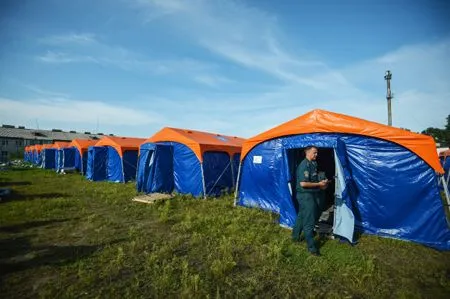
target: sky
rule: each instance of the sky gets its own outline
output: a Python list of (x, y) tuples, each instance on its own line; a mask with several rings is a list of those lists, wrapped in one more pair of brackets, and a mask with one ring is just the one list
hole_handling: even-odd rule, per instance
[(323, 109), (387, 124), (387, 113), (385, 71), (392, 70), (392, 99), (393, 125), (419, 132), (429, 127), (443, 127), (450, 112), (450, 0), (324, 0), (318, 1), (290, 0), (85, 0), (71, 1), (49, 0), (2, 0), (0, 4), (0, 123), (25, 126), (30, 128), (74, 130), (134, 137), (148, 137), (166, 126), (206, 131), (248, 138), (315, 109)]

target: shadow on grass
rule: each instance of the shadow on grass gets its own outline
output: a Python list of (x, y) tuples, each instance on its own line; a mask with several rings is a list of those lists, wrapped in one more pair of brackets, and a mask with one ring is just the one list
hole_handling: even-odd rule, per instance
[(11, 193), (7, 196), (2, 199), (2, 202), (15, 201), (26, 201), (30, 200), (47, 199), (57, 198), (64, 197), (69, 197), (68, 194), (59, 192), (44, 193), (30, 194), (21, 194), (14, 190), (11, 190)]
[(7, 226), (0, 226), (0, 232), (11, 233), (18, 233), (22, 231), (37, 227), (49, 225), (55, 223), (60, 223), (65, 222), (71, 220), (76, 220), (80, 218), (67, 218), (65, 219), (56, 219), (48, 220), (32, 221), (13, 225)]
[(33, 167), (12, 167), (7, 170), (9, 171), (25, 171), (34, 170), (38, 170), (41, 168)]
[(32, 183), (28, 181), (17, 181), (13, 182), (7, 181), (9, 182), (0, 182), (0, 187), (7, 187), (18, 186), (31, 185)]
[[(125, 239), (114, 240), (108, 243), (93, 245), (75, 245), (61, 246), (57, 245), (39, 246), (32, 246), (28, 238), (24, 237), (2, 240), (0, 246), (1, 257), (0, 264), (0, 277), (13, 273), (40, 267), (43, 266), (64, 266), (81, 260), (87, 258), (96, 252), (107, 246), (116, 244), (125, 241)], [(4, 249), (9, 250), (9, 257), (5, 258)], [(14, 253), (10, 251), (14, 249)]]

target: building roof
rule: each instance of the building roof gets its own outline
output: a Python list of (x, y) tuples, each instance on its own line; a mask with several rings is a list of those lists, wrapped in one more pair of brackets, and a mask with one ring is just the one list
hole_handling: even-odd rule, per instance
[(70, 141), (77, 138), (84, 139), (99, 139), (105, 135), (93, 134), (89, 134), (78, 132), (70, 132), (46, 130), (29, 129), (21, 128), (12, 128), (8, 126), (6, 127), (2, 126), (4, 127), (0, 127), (0, 137), (9, 138), (14, 138), (36, 140), (43, 140), (52, 141), (56, 140), (65, 141)]
[(320, 110), (314, 110), (290, 121), (284, 123), (267, 131), (248, 139), (243, 145), (241, 159), (243, 159), (250, 150), (258, 144), (268, 140), (284, 136), (314, 133), (339, 133), (360, 135), (382, 139), (401, 145), (416, 154), (438, 172), (443, 173), (436, 150), (436, 145), (432, 137), (423, 134), (419, 134), (373, 122), (341, 114)]
[(148, 142), (178, 142), (187, 146), (195, 153), (199, 161), (203, 161), (203, 153), (206, 151), (223, 151), (231, 154), (240, 153), (241, 151), (242, 145), (245, 139), (238, 137), (198, 131), (185, 129), (165, 127), (145, 141)]

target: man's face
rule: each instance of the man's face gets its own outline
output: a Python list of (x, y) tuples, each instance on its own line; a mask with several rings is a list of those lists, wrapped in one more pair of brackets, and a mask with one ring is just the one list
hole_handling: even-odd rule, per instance
[(308, 152), (307, 150), (306, 155), (308, 159), (308, 160), (315, 161), (317, 157), (318, 152), (316, 148), (312, 147), (314, 148), (311, 148)]

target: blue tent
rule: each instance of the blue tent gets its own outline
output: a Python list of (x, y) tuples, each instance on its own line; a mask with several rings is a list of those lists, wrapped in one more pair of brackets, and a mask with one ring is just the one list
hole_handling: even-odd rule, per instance
[(83, 175), (85, 175), (87, 170), (88, 150), (89, 146), (94, 146), (98, 141), (99, 140), (78, 139), (74, 139), (68, 146), (75, 149), (74, 156), (74, 168), (78, 171)]
[(93, 181), (97, 181), (106, 180), (114, 182), (127, 182), (135, 179), (136, 175), (138, 152), (139, 146), (145, 139), (120, 137), (108, 137), (110, 136), (102, 138), (94, 147), (89, 147), (88, 153), (86, 177)]
[(239, 156), (243, 139), (239, 138), (190, 130), (170, 128), (164, 128), (149, 139), (141, 146), (138, 166), (137, 183), (138, 191), (149, 193), (156, 192), (169, 193), (173, 191), (184, 194), (191, 194), (197, 197), (217, 196), (224, 192), (232, 190), (235, 185), (236, 161), (239, 161)]
[(47, 169), (56, 169), (56, 162), (57, 150), (53, 148), (46, 148), (42, 150), (42, 168)]
[(35, 145), (33, 150), (32, 153), (32, 163), (33, 163), (37, 165), (41, 165), (42, 161), (41, 154), (42, 145)]
[(319, 169), (329, 178), (337, 177), (329, 191), (329, 204), (335, 207), (333, 230), (335, 234), (354, 242), (354, 231), (412, 241), (442, 250), (450, 250), (450, 232), (438, 186), (437, 173), (443, 173), (436, 153), (434, 140), (430, 137), (339, 114), (319, 110), (315, 110), (247, 140), (243, 146), (236, 202), (240, 206), (255, 207), (278, 213), (281, 226), (293, 227), (298, 209), (295, 198), (295, 169), (304, 157), (303, 149), (312, 144), (319, 149), (318, 161)]
[(101, 147), (92, 146), (88, 148), (87, 163), (86, 178), (92, 181), (99, 181), (106, 180), (107, 176), (107, 155), (108, 151), (106, 147), (100, 146)]
[[(448, 151), (441, 152), (439, 156), (441, 164), (444, 170), (444, 181), (446, 182), (447, 186), (448, 193), (450, 193), (450, 150), (446, 150)], [(443, 184), (440, 185), (443, 191)]]
[(30, 161), (29, 160), (29, 153), (30, 151), (29, 146), (26, 146), (24, 149), (24, 156), (23, 160), (26, 162)]
[(173, 148), (169, 145), (149, 143), (144, 143), (140, 148), (137, 181), (137, 187), (138, 191), (154, 192), (171, 193), (174, 187), (173, 164)]
[(75, 169), (75, 165), (77, 153), (77, 151), (75, 147), (68, 147), (66, 148), (62, 148), (58, 150), (57, 149), (56, 156), (56, 171), (59, 172), (70, 169)]

